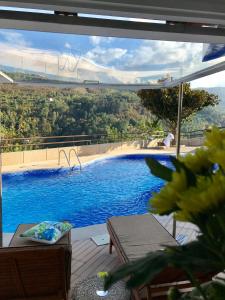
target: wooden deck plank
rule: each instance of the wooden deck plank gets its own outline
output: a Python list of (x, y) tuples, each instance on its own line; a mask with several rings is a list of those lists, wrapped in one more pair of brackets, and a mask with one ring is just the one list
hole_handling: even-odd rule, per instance
[(88, 258), (90, 253), (91, 254), (97, 247), (93, 242), (89, 242), (89, 240), (85, 248), (83, 247), (81, 250), (77, 251), (76, 247), (73, 247), (74, 250), (73, 255), (76, 260), (81, 261), (86, 261)]
[(104, 265), (106, 260), (109, 259), (111, 259), (110, 255), (108, 255), (108, 249), (104, 248), (96, 255), (95, 255), (94, 259), (90, 260), (89, 262), (84, 265), (84, 267), (77, 270), (77, 274), (80, 276), (86, 276), (86, 274), (90, 275), (91, 274), (101, 265), (103, 266)]
[(73, 248), (76, 252), (77, 254), (80, 250), (82, 253), (83, 248), (87, 247), (85, 246), (88, 245), (89, 241), (87, 240), (81, 240), (80, 243), (78, 243), (72, 244)]
[[(102, 248), (98, 247), (95, 248), (95, 249), (86, 256), (82, 258), (82, 261), (80, 258), (79, 262), (82, 262), (83, 265), (88, 265), (88, 264), (93, 262), (94, 261), (95, 261), (97, 255), (98, 257), (98, 253), (101, 252)], [(77, 273), (79, 268), (76, 268), (76, 261), (77, 261), (75, 257), (72, 263), (72, 271), (75, 267)]]
[[(114, 249), (111, 255), (109, 253), (108, 245), (101, 246), (97, 246), (90, 238), (85, 240), (75, 241), (72, 244), (73, 253), (72, 256), (72, 266), (71, 287), (73, 288), (78, 282), (86, 279), (91, 276), (96, 276), (99, 271), (109, 271), (119, 266), (120, 263), (115, 251)], [(194, 240), (198, 234), (197, 229), (193, 224), (181, 222), (177, 222), (177, 234), (182, 234), (187, 237), (186, 242)], [(171, 233), (172, 231), (173, 220), (171, 216), (167, 218), (157, 218), (164, 227)]]
[[(105, 251), (106, 251), (104, 247), (103, 249), (100, 245), (97, 250), (90, 258), (85, 261), (87, 262), (83, 262), (83, 264), (82, 268), (76, 269), (76, 265), (75, 268), (74, 267), (73, 271), (76, 271), (77, 274), (84, 272), (93, 264), (94, 264), (96, 260), (98, 260), (99, 256), (100, 258), (104, 252)], [(80, 270), (81, 269), (83, 270)]]

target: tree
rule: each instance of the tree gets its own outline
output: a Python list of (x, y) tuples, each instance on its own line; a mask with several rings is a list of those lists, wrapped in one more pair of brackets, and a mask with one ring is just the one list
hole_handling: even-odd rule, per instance
[[(165, 124), (168, 130), (172, 132), (175, 136), (176, 131), (177, 123), (178, 101), (179, 87), (175, 87), (171, 88), (156, 90), (140, 90), (137, 95), (141, 98), (141, 102), (143, 106), (151, 112), (158, 120), (162, 120)], [(182, 119), (183, 121), (195, 113), (208, 106), (214, 106), (219, 103), (218, 96), (213, 94), (208, 93), (207, 91), (198, 89), (192, 90), (189, 83), (185, 83), (184, 86), (183, 102), (182, 113)]]

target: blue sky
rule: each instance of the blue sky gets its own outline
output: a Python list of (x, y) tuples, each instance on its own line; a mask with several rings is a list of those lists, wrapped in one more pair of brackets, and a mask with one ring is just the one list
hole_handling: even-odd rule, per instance
[[(80, 77), (81, 80), (94, 78), (96, 80), (102, 81), (106, 73), (108, 82), (112, 82), (116, 81), (129, 83), (149, 81), (161, 78), (167, 74), (175, 77), (192, 72), (209, 64), (201, 62), (203, 53), (202, 48), (202, 44), (196, 44), (176, 42), (154, 41), (104, 37), (74, 35), (14, 30), (0, 30), (0, 45), (1, 49), (0, 64), (18, 68), (23, 64), (24, 69), (30, 68), (36, 71), (44, 72), (44, 67), (53, 75), (60, 74), (56, 67), (58, 60), (61, 65), (65, 65), (63, 72), (60, 76), (73, 77)], [(193, 83), (194, 86), (212, 86), (225, 86), (224, 76), (220, 75), (210, 76), (210, 81), (206, 78)], [(76, 69), (76, 76), (71, 72)], [(81, 70), (79, 74), (77, 68)], [(38, 60), (34, 63), (35, 58)]]

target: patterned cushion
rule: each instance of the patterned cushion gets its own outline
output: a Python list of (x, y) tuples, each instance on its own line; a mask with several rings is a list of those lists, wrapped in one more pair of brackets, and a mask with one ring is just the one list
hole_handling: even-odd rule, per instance
[(71, 223), (65, 222), (60, 222), (44, 221), (33, 227), (29, 229), (20, 235), (20, 237), (25, 238), (29, 240), (40, 242), (40, 243), (53, 244), (55, 243), (67, 233), (72, 227)]

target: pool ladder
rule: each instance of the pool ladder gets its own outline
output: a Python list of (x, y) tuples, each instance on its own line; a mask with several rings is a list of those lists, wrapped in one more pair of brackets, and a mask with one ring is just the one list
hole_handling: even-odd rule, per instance
[(61, 153), (63, 153), (69, 166), (71, 169), (72, 170), (77, 166), (75, 165), (71, 166), (71, 155), (73, 151), (75, 155), (75, 157), (77, 160), (79, 164), (80, 172), (82, 168), (81, 162), (77, 153), (76, 149), (74, 148), (72, 148), (71, 150), (70, 148), (69, 155), (67, 155), (65, 150), (63, 149), (60, 150), (58, 156), (58, 165), (60, 165), (61, 157)]

